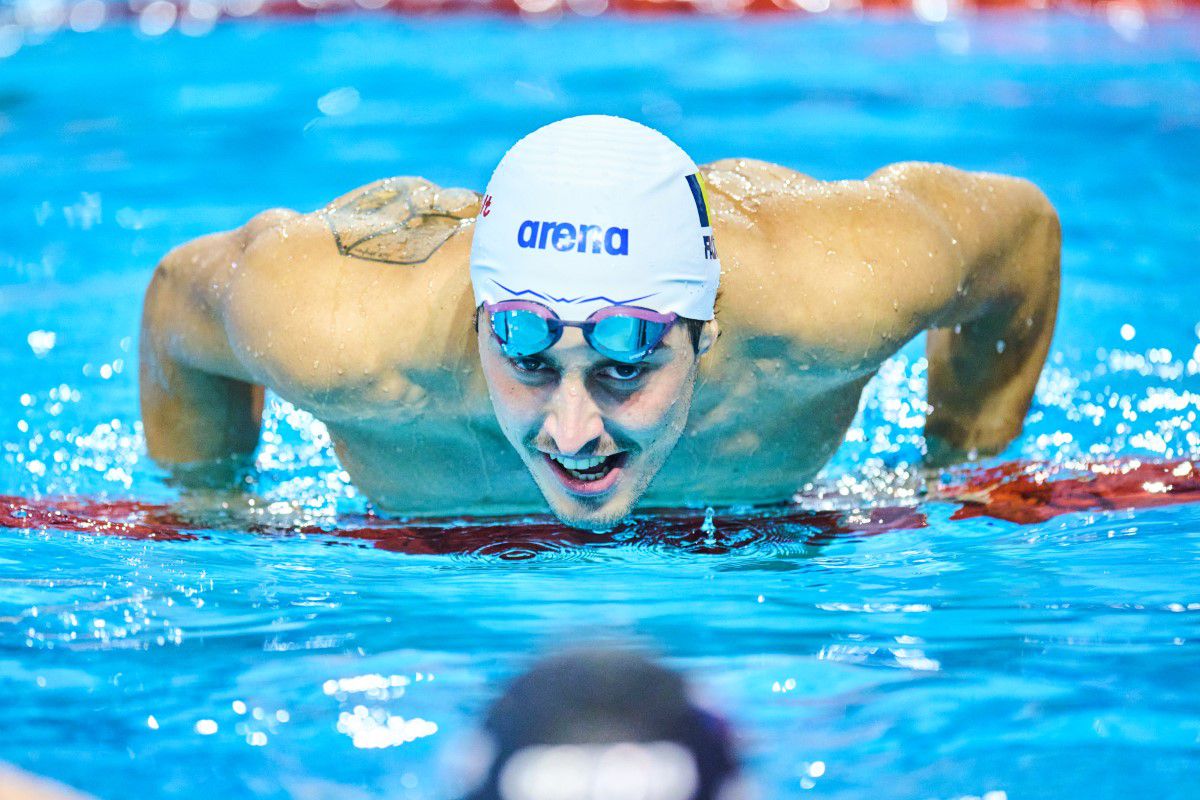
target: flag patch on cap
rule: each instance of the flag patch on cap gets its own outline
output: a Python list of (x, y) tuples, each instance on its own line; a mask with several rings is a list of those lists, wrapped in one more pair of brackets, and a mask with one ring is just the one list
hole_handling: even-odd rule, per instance
[(710, 227), (709, 212), (702, 181), (699, 174), (697, 173), (685, 176), (687, 181), (695, 202), (699, 216), (701, 227), (705, 228)]

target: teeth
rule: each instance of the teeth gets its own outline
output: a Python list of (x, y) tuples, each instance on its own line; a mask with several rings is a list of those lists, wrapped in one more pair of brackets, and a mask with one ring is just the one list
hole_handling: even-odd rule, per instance
[(607, 457), (580, 458), (574, 458), (562, 456), (551, 456), (551, 458), (567, 469), (576, 471), (592, 469), (603, 463)]

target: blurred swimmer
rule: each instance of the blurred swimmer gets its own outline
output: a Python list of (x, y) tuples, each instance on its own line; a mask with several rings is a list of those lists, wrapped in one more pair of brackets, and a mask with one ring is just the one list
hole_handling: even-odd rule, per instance
[(659, 132), (620, 118), (587, 115), (553, 123), (520, 140), (501, 160), (483, 196), (413, 178), (390, 178), (358, 189), (314, 213), (267, 210), (238, 230), (205, 236), (171, 251), (159, 265), (146, 294), (141, 343), (141, 404), (149, 453), (160, 463), (181, 468), (251, 455), (257, 444), (264, 386), (325, 422), (341, 462), (355, 483), (383, 510), (411, 515), (526, 512), (547, 506), (570, 526), (609, 528), (641, 502), (659, 506), (785, 501), (830, 458), (855, 414), (863, 387), (890, 355), (928, 329), (928, 447), (934, 465), (999, 451), (1019, 433), (1053, 333), (1059, 286), (1060, 230), (1055, 210), (1028, 181), (922, 163), (893, 164), (860, 181), (822, 182), (783, 167), (752, 160), (722, 160), (701, 168)]
[(691, 703), (680, 676), (636, 654), (617, 650), (583, 650), (546, 658), (514, 681), (490, 709), (480, 733), (461, 746), (470, 751), (451, 755), (460, 772), (451, 779), (466, 785), (464, 800), (746, 800), (750, 787), (741, 777), (730, 733), (723, 721)]
[(94, 800), (90, 795), (86, 795), (54, 781), (22, 771), (10, 765), (0, 762), (0, 800)]

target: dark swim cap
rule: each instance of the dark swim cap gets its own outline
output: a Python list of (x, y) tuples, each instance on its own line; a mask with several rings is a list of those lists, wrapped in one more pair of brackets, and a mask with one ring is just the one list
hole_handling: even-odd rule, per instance
[(618, 650), (585, 650), (546, 658), (515, 680), (487, 713), (483, 734), (489, 742), (492, 758), (478, 785), (464, 800), (731, 800), (739, 796), (734, 784), (738, 767), (728, 727), (722, 720), (690, 703), (682, 677), (637, 654)]

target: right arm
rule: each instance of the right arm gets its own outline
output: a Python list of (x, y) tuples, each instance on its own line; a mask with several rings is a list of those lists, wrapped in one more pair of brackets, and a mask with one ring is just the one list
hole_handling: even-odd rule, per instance
[(168, 253), (156, 270), (145, 297), (140, 350), (141, 397), (144, 428), (150, 457), (167, 466), (245, 458), (254, 452), (259, 434), (263, 387), (328, 422), (360, 424), (379, 415), (401, 417), (423, 390), (409, 379), (408, 369), (421, 368), (432, 383), (445, 379), (448, 364), (475, 363), (465, 344), (474, 341), (461, 323), (460, 301), (472, 306), (466, 275), (470, 223), (478, 209), (478, 196), (465, 190), (441, 189), (420, 178), (389, 178), (358, 188), (311, 215), (275, 209), (259, 214), (240, 229), (199, 238)]
[(140, 389), (142, 417), (149, 455), (167, 467), (250, 457), (257, 445), (264, 392), (257, 377), (236, 356), (226, 332), (225, 310), (235, 271), (249, 240), (290, 212), (272, 211), (261, 214), (238, 230), (204, 236), (172, 250), (157, 267), (145, 296), (140, 341)]

